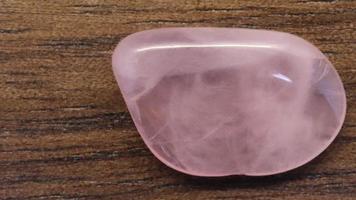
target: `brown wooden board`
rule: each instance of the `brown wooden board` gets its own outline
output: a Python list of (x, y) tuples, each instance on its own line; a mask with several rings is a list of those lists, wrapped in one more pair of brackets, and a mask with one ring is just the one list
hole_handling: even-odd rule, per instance
[[(292, 1), (278, 0), (142, 0), (0, 0), (0, 199), (156, 199), (212, 199), (216, 200), (237, 199), (280, 199), (286, 200), (309, 199), (356, 199), (356, 1), (352, 0), (296, 0)], [(127, 111), (111, 70), (111, 53), (120, 39), (134, 32), (159, 27), (189, 27), (193, 26), (234, 27), (269, 29), (294, 33), (312, 42), (328, 56), (338, 71), (345, 85), (348, 102), (348, 111), (343, 129), (333, 144), (320, 156), (305, 166), (285, 174), (258, 178), (239, 177), (217, 178), (199, 178), (178, 173), (159, 162), (149, 151), (139, 136)]]

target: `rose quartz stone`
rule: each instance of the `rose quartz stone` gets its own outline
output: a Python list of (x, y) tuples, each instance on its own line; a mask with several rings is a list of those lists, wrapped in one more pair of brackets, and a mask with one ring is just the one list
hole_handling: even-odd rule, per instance
[(315, 46), (300, 38), (290, 34), (272, 31), (260, 30), (216, 28), (169, 28), (151, 30), (132, 34), (120, 42), (113, 55), (113, 70), (125, 101), (140, 135), (153, 154), (170, 168), (189, 174), (199, 176), (217, 176), (238, 175), (261, 176), (285, 172), (307, 163), (327, 148), (337, 135), (344, 121), (346, 106), (345, 92), (340, 78), (330, 62)]

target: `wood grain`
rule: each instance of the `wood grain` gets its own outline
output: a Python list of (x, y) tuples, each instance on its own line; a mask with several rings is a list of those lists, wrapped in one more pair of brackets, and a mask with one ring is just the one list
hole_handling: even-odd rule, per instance
[[(356, 199), (356, 26), (356, 1), (352, 0), (293, 0), (253, 0), (249, 1), (225, 0), (86, 0), (0, 0), (0, 199), (185, 199), (213, 199), (217, 200), (238, 199)], [(173, 171), (159, 162), (143, 144), (130, 118), (111, 71), (111, 53), (120, 39), (134, 32), (151, 28), (194, 26), (237, 27), (269, 29), (294, 33), (312, 42), (329, 57), (342, 77), (347, 92), (348, 110), (343, 130), (327, 151), (306, 166), (282, 175), (258, 178), (234, 177), (212, 179), (192, 177)]]

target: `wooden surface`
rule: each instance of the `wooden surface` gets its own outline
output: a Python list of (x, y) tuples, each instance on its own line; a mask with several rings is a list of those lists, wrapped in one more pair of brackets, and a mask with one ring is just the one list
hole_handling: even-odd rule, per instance
[[(218, 200), (233, 199), (356, 199), (356, 22), (356, 1), (350, 0), (277, 1), (257, 0), (250, 1), (220, 0), (126, 0), (110, 1), (89, 0), (85, 1), (63, 0), (0, 0), (0, 199), (199, 199), (214, 199)], [(111, 54), (118, 41), (129, 34), (146, 29), (172, 26), (196, 26), (241, 27), (279, 30), (296, 34), (312, 42), (328, 56), (337, 69), (345, 85), (348, 101), (348, 111), (343, 130), (327, 151), (306, 166), (282, 175), (261, 178), (233, 177), (212, 179), (192, 177), (173, 171), (158, 161), (143, 144), (130, 118), (111, 71)]]

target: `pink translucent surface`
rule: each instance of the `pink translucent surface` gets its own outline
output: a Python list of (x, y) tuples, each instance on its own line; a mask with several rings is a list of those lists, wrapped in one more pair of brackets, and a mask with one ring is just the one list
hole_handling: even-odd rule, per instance
[(184, 173), (201, 176), (249, 175), (253, 176), (268, 175), (284, 172), (305, 164), (326, 149), (339, 132), (345, 116), (346, 104), (345, 92), (339, 76), (327, 58), (314, 46), (302, 39), (290, 34), (261, 30), (210, 28), (171, 28), (153, 30), (136, 33), (125, 38), (117, 47), (113, 56), (113, 69), (122, 93), (139, 133), (153, 154), (168, 166)]

